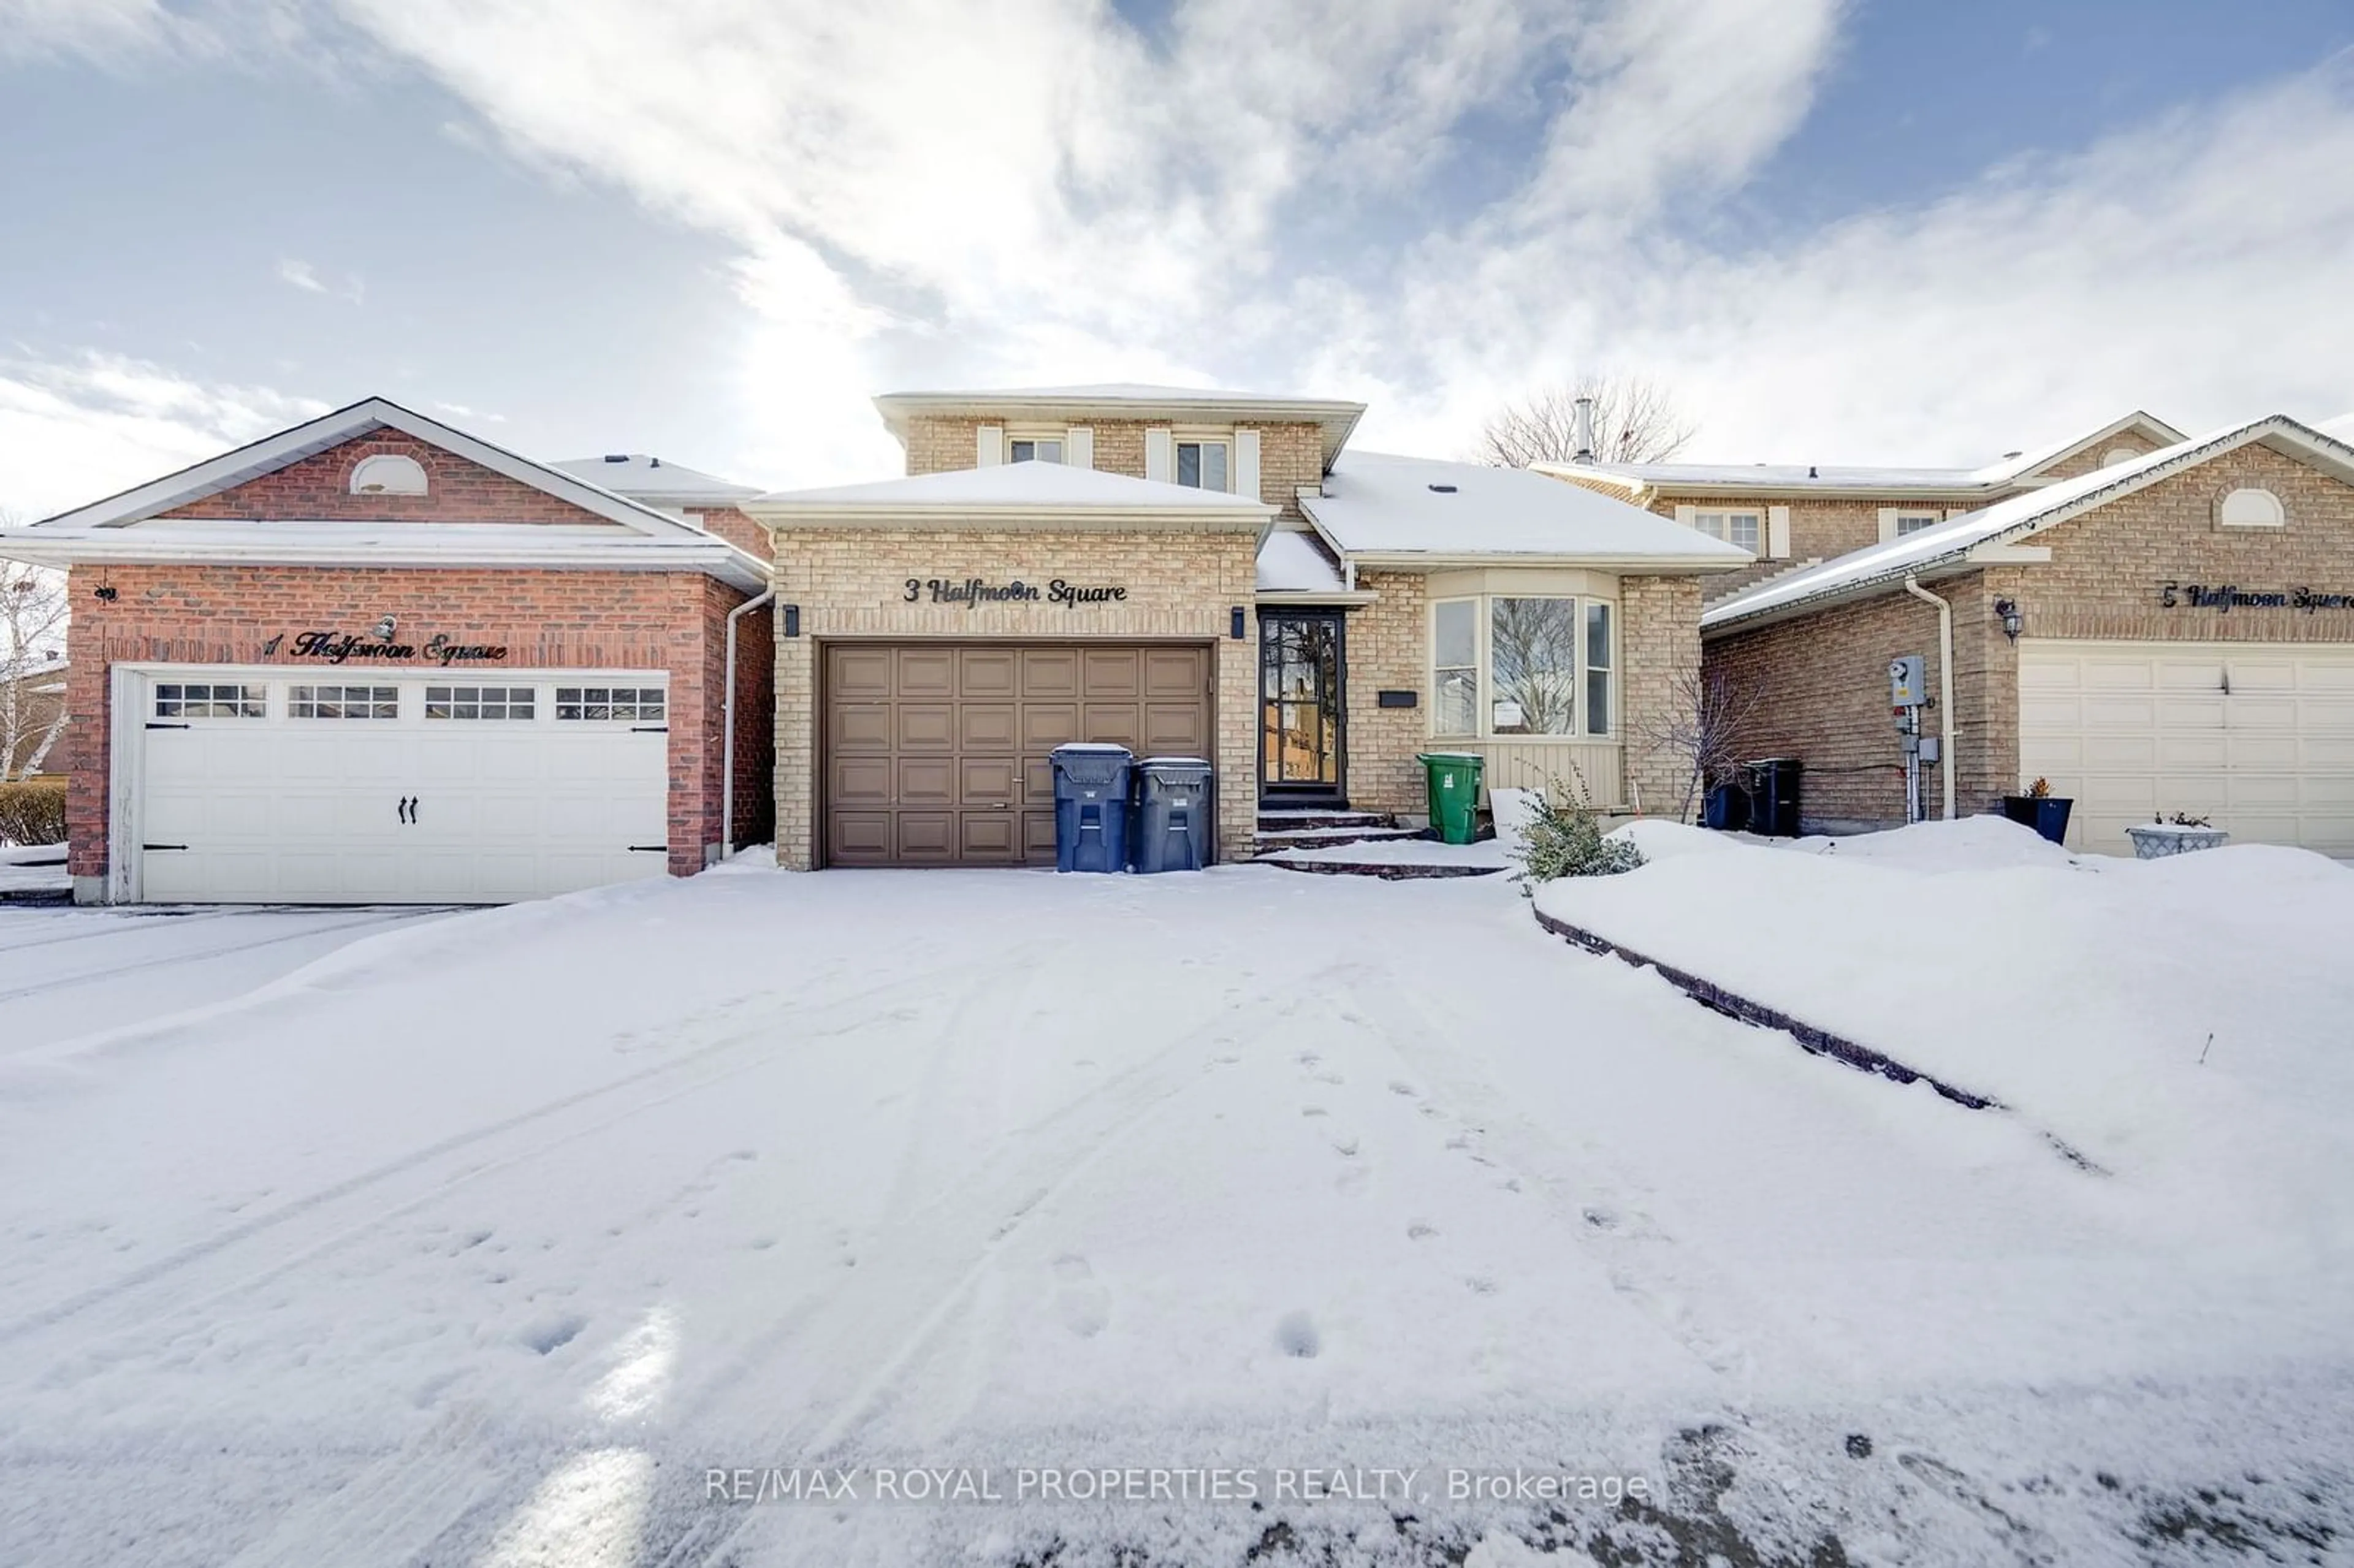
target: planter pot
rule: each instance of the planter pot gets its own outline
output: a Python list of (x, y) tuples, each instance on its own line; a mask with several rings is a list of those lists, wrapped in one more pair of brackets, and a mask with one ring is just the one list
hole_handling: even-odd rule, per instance
[(2063, 844), (2073, 801), (2068, 798), (2020, 796), (2003, 797), (2003, 811), (2008, 820), (2032, 828), (2045, 840), (2056, 844)]
[(2228, 832), (2222, 829), (2160, 823), (2130, 825), (2126, 831), (2134, 843), (2137, 859), (2150, 860), (2221, 847), (2228, 842)]

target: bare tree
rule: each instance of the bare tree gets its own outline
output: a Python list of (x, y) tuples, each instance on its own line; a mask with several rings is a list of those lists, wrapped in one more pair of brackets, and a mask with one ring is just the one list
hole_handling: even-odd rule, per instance
[(1535, 461), (1568, 462), (1578, 459), (1580, 446), (1576, 405), (1580, 397), (1591, 398), (1594, 458), (1604, 462), (1656, 462), (1671, 457), (1690, 440), (1697, 429), (1670, 392), (1647, 377), (1596, 375), (1543, 388), (1495, 412), (1484, 424), (1476, 449), (1476, 461), (1498, 467), (1525, 467)]
[(1762, 704), (1764, 689), (1754, 682), (1739, 680), (1722, 668), (1712, 672), (1690, 668), (1678, 673), (1673, 687), (1673, 705), (1670, 712), (1651, 717), (1641, 727), (1655, 751), (1665, 751), (1675, 758), (1683, 780), (1679, 820), (1691, 821), (1703, 786), (1730, 773), (1747, 755), (1746, 729)]
[[(61, 573), (0, 559), (0, 783), (37, 771), (66, 726), (67, 712), (61, 669), (69, 603)], [(0, 514), (0, 524), (12, 520)]]

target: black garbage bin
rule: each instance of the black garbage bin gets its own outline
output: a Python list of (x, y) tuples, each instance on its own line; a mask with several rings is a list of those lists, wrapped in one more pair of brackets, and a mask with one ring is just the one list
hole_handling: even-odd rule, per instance
[(1117, 745), (1080, 743), (1055, 747), (1050, 756), (1055, 791), (1057, 872), (1121, 872), (1127, 867), (1128, 816), (1133, 753)]
[(1751, 831), (1764, 836), (1800, 837), (1800, 761), (1795, 758), (1766, 758), (1749, 763), (1753, 808)]
[(1137, 799), (1134, 810), (1134, 870), (1144, 874), (1202, 869), (1214, 859), (1215, 824), (1212, 763), (1197, 758), (1150, 757), (1136, 764)]

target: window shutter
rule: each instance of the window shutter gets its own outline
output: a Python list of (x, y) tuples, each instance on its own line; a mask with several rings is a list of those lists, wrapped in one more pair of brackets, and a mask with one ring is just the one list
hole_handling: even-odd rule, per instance
[(981, 425), (977, 432), (976, 467), (1000, 466), (1004, 461), (1003, 429), (1002, 426)]
[(1145, 433), (1145, 479), (1173, 483), (1174, 470), (1172, 432), (1166, 429), (1149, 429)]
[(1790, 554), (1789, 531), (1789, 506), (1769, 506), (1767, 510), (1767, 556), (1774, 559), (1787, 559)]
[(1065, 449), (1065, 461), (1067, 466), (1090, 470), (1094, 467), (1092, 443), (1093, 431), (1091, 427), (1074, 427), (1067, 429)]
[(1898, 536), (1898, 523), (1899, 510), (1894, 508), (1880, 508), (1877, 512), (1879, 542), (1884, 543), (1891, 542)]
[(1675, 509), (1675, 518), (1680, 524), (1689, 528), (1697, 529), (1697, 506), (1692, 504), (1678, 504)]
[(1233, 450), (1234, 454), (1233, 493), (1257, 501), (1261, 498), (1260, 460), (1261, 436), (1257, 429), (1236, 429), (1234, 435)]

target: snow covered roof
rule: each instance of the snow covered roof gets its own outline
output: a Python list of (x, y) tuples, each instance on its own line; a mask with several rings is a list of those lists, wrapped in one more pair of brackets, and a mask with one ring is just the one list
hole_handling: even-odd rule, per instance
[(1287, 394), (1122, 383), (1014, 388), (919, 390), (885, 394), (873, 399), (890, 431), (905, 443), (907, 419), (917, 415), (977, 417), (984, 419), (1028, 418), (1081, 422), (1096, 417), (1180, 422), (1270, 421), (1313, 422), (1322, 427), (1323, 464), (1328, 470), (1366, 409), (1363, 403)]
[[(767, 564), (701, 527), (548, 465), (521, 456), (380, 397), (370, 397), (103, 500), (22, 526), (0, 529), (0, 556), (54, 566), (101, 560), (294, 562), (334, 564), (599, 566), (619, 569), (700, 571), (750, 589), (767, 586)], [(164, 514), (380, 429), (397, 430), (562, 501), (585, 514), (581, 524), (360, 524), (307, 520), (258, 522), (158, 519)]]
[(549, 466), (619, 495), (642, 502), (658, 503), (725, 502), (760, 494), (759, 487), (738, 484), (700, 471), (643, 453), (613, 453), (599, 457), (560, 461)]
[(1980, 496), (2037, 481), (2041, 471), (2077, 453), (2132, 431), (2165, 445), (2182, 441), (2183, 433), (2139, 410), (2095, 429), (2031, 451), (2009, 454), (1994, 462), (1975, 467), (1823, 465), (1819, 464), (1594, 463), (1536, 463), (1533, 470), (1555, 477), (1610, 483), (1631, 493), (1842, 493), (1879, 495)]
[(1285, 529), (1270, 534), (1260, 546), (1257, 563), (1257, 588), (1259, 594), (1330, 596), (1347, 592), (1346, 575), (1314, 534)]
[(1613, 498), (1527, 471), (1419, 458), (1352, 451), (1343, 457), (1325, 481), (1322, 496), (1303, 497), (1299, 503), (1325, 538), (1344, 556), (1392, 564), (1438, 564), (1498, 557), (1640, 567), (1655, 570), (1703, 571), (1736, 568), (1751, 562), (1750, 553)]
[(1726, 599), (1702, 613), (1703, 630), (1715, 630), (1896, 589), (1905, 577), (1943, 575), (1987, 562), (1991, 553), (2120, 497), (2254, 441), (2354, 482), (2354, 448), (2283, 415), (2274, 415), (2171, 445), (2140, 458), (2042, 486), (1955, 519), (1777, 577)]
[(1123, 521), (1172, 528), (1257, 532), (1265, 529), (1277, 509), (1257, 499), (1045, 461), (1022, 461), (865, 483), (759, 495), (741, 503), (747, 513), (769, 524), (947, 522), (972, 518), (1018, 520), (1014, 525), (1038, 527)]

